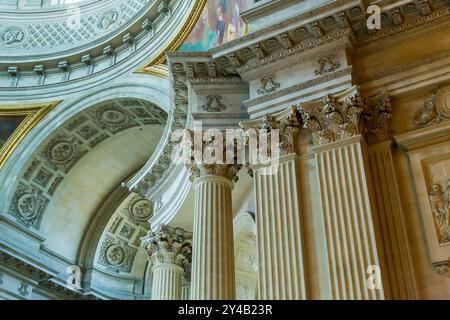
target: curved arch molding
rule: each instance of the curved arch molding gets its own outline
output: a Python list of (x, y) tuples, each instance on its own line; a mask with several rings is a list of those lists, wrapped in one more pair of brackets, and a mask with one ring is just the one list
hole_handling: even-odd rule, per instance
[(56, 101), (41, 104), (9, 105), (0, 105), (0, 120), (4, 121), (8, 121), (8, 119), (21, 120), (19, 124), (11, 134), (3, 145), (0, 145), (0, 170), (8, 158), (30, 130), (49, 112), (62, 101)]

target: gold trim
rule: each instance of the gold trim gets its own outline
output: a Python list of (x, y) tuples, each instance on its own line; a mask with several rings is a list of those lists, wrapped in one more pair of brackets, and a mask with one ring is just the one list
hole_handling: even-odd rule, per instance
[(150, 74), (164, 79), (168, 79), (169, 77), (169, 73), (168, 69), (166, 65), (159, 65), (155, 66), (147, 67), (145, 72), (146, 74)]
[(185, 41), (191, 33), (201, 15), (206, 4), (207, 0), (195, 0), (195, 3), (191, 12), (188, 16), (181, 29), (179, 33), (172, 37), (168, 46), (164, 49), (159, 51), (154, 59), (147, 63), (143, 66), (140, 67), (134, 72), (139, 73), (153, 74), (151, 68), (152, 67), (159, 67), (166, 59), (165, 52), (176, 51)]
[(38, 103), (18, 105), (0, 105), (0, 116), (7, 117), (20, 116), (24, 116), (25, 118), (15, 130), (5, 143), (0, 149), (0, 170), (18, 145), (36, 124), (55, 107), (62, 101), (55, 101), (57, 102), (43, 103)]

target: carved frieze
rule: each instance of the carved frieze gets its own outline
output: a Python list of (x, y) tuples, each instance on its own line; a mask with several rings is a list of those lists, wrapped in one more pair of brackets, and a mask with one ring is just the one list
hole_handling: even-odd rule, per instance
[(276, 78), (274, 74), (269, 74), (264, 76), (263, 76), (260, 81), (261, 81), (261, 87), (258, 91), (258, 95), (263, 95), (271, 93), (275, 91), (281, 87), (280, 83), (276, 81)]
[(335, 61), (334, 56), (330, 56), (328, 57), (323, 57), (318, 60), (319, 68), (315, 70), (315, 75), (324, 75), (328, 73), (334, 72), (335, 70), (339, 69), (340, 65), (339, 61)]
[(181, 228), (172, 228), (163, 224), (156, 232), (150, 231), (147, 237), (143, 240), (142, 245), (147, 252), (154, 267), (160, 264), (174, 264), (183, 268), (187, 274), (190, 272), (192, 249), (192, 234)]
[(226, 110), (226, 105), (222, 102), (223, 98), (222, 96), (218, 95), (208, 95), (206, 98), (206, 104), (202, 106), (202, 109), (209, 112), (220, 112)]

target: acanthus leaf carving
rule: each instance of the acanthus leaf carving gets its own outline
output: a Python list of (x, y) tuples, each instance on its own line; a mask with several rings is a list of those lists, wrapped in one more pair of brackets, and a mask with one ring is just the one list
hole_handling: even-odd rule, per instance
[(181, 228), (172, 228), (166, 225), (162, 225), (157, 231), (150, 231), (148, 235), (142, 240), (142, 245), (147, 252), (153, 265), (166, 264), (174, 264), (183, 268), (187, 276), (189, 275), (191, 266), (192, 252), (192, 234)]

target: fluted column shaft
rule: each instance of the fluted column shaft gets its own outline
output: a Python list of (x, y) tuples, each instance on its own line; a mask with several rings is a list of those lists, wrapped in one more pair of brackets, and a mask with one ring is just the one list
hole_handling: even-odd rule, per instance
[(206, 175), (196, 179), (194, 183), (195, 202), (194, 217), (191, 293), (191, 300), (226, 300), (235, 299), (234, 245), (233, 240), (233, 219), (231, 194), (233, 183), (228, 179), (220, 176)]
[(256, 206), (256, 216), (258, 249), (259, 267), (259, 275), (258, 298), (264, 300), (295, 300), (306, 299), (305, 277), (301, 231), (302, 223), (301, 219), (297, 169), (296, 168), (296, 155), (292, 154), (281, 158), (277, 173), (267, 175), (266, 168), (254, 169), (254, 175)]
[(183, 272), (183, 268), (177, 265), (168, 263), (154, 266), (153, 269), (152, 297), (152, 300), (180, 300), (182, 297), (182, 289), (181, 285)]
[(191, 258), (191, 233), (187, 232), (181, 228), (172, 228), (163, 224), (157, 232), (150, 231), (142, 243), (149, 256), (149, 260), (152, 266), (153, 281), (152, 282), (152, 300), (180, 300), (182, 297), (182, 276), (189, 273)]
[(371, 266), (380, 266), (376, 242), (373, 219), (374, 217), (373, 206), (371, 202), (369, 184), (370, 176), (365, 167), (367, 156), (362, 136), (357, 136), (316, 148), (315, 153), (318, 170), (320, 187), (322, 191), (321, 196), (326, 239), (333, 299), (384, 299), (383, 287), (374, 290), (367, 287), (367, 269)]

